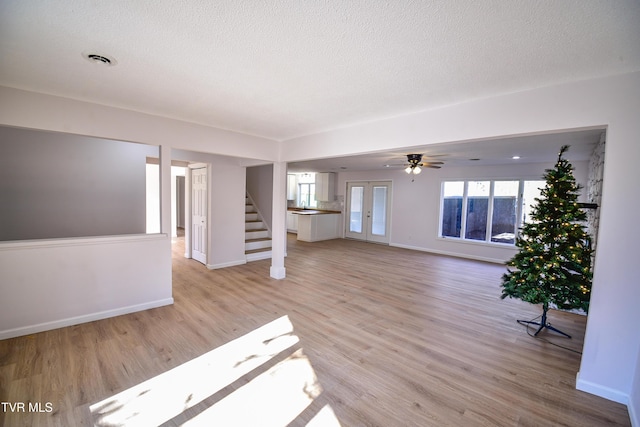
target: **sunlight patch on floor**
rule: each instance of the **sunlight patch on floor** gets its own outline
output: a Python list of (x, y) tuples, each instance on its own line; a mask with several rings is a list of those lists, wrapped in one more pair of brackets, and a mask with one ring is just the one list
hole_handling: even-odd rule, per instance
[[(293, 333), (293, 326), (286, 315), (243, 336), (179, 366), (104, 400), (91, 405), (90, 409), (96, 426), (158, 425), (170, 420), (268, 361), (288, 348), (299, 342), (299, 338)], [(291, 370), (287, 369), (282, 372), (303, 372), (306, 379), (308, 373), (302, 368), (297, 367)], [(270, 396), (270, 392), (266, 391), (265, 395)]]
[(306, 427), (341, 427), (341, 425), (333, 410), (329, 405), (325, 405), (313, 418), (309, 423), (307, 423)]
[(292, 421), (319, 396), (322, 391), (308, 358), (299, 350), (286, 359), (210, 407), (183, 425), (186, 427), (219, 425), (222, 419), (225, 426), (245, 426), (282, 427), (288, 425)]

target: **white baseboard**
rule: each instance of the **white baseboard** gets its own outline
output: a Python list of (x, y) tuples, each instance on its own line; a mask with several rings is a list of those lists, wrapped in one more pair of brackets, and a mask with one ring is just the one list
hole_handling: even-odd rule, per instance
[(246, 256), (246, 261), (248, 262), (266, 259), (271, 259), (272, 257), (272, 252), (270, 249), (269, 251), (265, 251), (248, 254)]
[(576, 376), (576, 389), (619, 403), (626, 405), (630, 404), (629, 403), (629, 397), (628, 395), (617, 390), (612, 389), (592, 382), (580, 379), (580, 373), (578, 372)]
[(232, 261), (224, 263), (212, 264), (206, 264), (206, 267), (211, 270), (240, 265), (243, 265), (247, 263), (246, 259), (242, 260), (240, 260)]
[(174, 302), (173, 298), (167, 298), (165, 299), (129, 306), (98, 312), (32, 325), (1, 331), (0, 332), (0, 340), (42, 332), (89, 322), (145, 310), (173, 304)]
[(409, 245), (390, 243), (389, 246), (412, 250), (420, 251), (430, 253), (441, 255), (470, 259), (504, 265), (505, 261), (501, 259), (497, 259), (477, 256), (457, 253), (458, 252), (451, 252), (438, 250), (428, 249), (423, 248)]
[(270, 277), (276, 279), (284, 279), (286, 276), (286, 271), (285, 267), (277, 267), (271, 266), (270, 269)]

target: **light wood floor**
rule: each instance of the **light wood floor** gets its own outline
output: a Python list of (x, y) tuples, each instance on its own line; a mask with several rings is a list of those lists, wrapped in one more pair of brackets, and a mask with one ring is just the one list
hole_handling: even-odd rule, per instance
[[(269, 279), (270, 259), (211, 272), (197, 262), (180, 257), (185, 252), (180, 241), (174, 244), (174, 305), (23, 337), (0, 341), (0, 402), (52, 402), (53, 413), (0, 413), (0, 426), (66, 426), (93, 425), (91, 405), (222, 346), (282, 316), (288, 316), (300, 341), (291, 351), (301, 350), (311, 363), (322, 392), (290, 425), (304, 425), (328, 404), (342, 426), (580, 426), (631, 425), (626, 407), (574, 389), (586, 319), (580, 315), (552, 311), (550, 323), (573, 336), (571, 340), (543, 331), (545, 341), (530, 337), (516, 319), (531, 319), (540, 314), (539, 308), (516, 300), (499, 300), (502, 266), (346, 240), (310, 243), (297, 242), (290, 235), (285, 280)], [(291, 354), (284, 352), (270, 362), (210, 396), (198, 410), (212, 406)], [(194, 415), (186, 411), (165, 425), (176, 425)], [(251, 412), (256, 401), (248, 401), (242, 410)], [(228, 418), (215, 425), (234, 425)], [(551, 341), (575, 351), (554, 346)]]

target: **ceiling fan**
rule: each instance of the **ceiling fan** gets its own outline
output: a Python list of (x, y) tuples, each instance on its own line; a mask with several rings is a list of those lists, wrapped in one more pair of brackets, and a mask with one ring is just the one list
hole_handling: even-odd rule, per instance
[(445, 164), (441, 161), (427, 161), (423, 162), (423, 154), (407, 154), (408, 165), (404, 171), (408, 174), (418, 174), (421, 172), (421, 168), (425, 167), (437, 169), (442, 168), (439, 165)]

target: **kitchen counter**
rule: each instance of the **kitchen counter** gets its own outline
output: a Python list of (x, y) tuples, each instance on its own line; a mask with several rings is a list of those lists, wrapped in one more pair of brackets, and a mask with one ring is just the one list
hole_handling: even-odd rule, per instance
[(337, 214), (341, 214), (341, 211), (321, 210), (312, 209), (292, 208), (288, 208), (288, 212), (295, 214), (302, 215), (320, 215)]
[(340, 237), (340, 233), (342, 222), (342, 214), (338, 211), (307, 209), (289, 208), (287, 213), (298, 215), (297, 228), (297, 239), (302, 241), (311, 242), (334, 239)]

